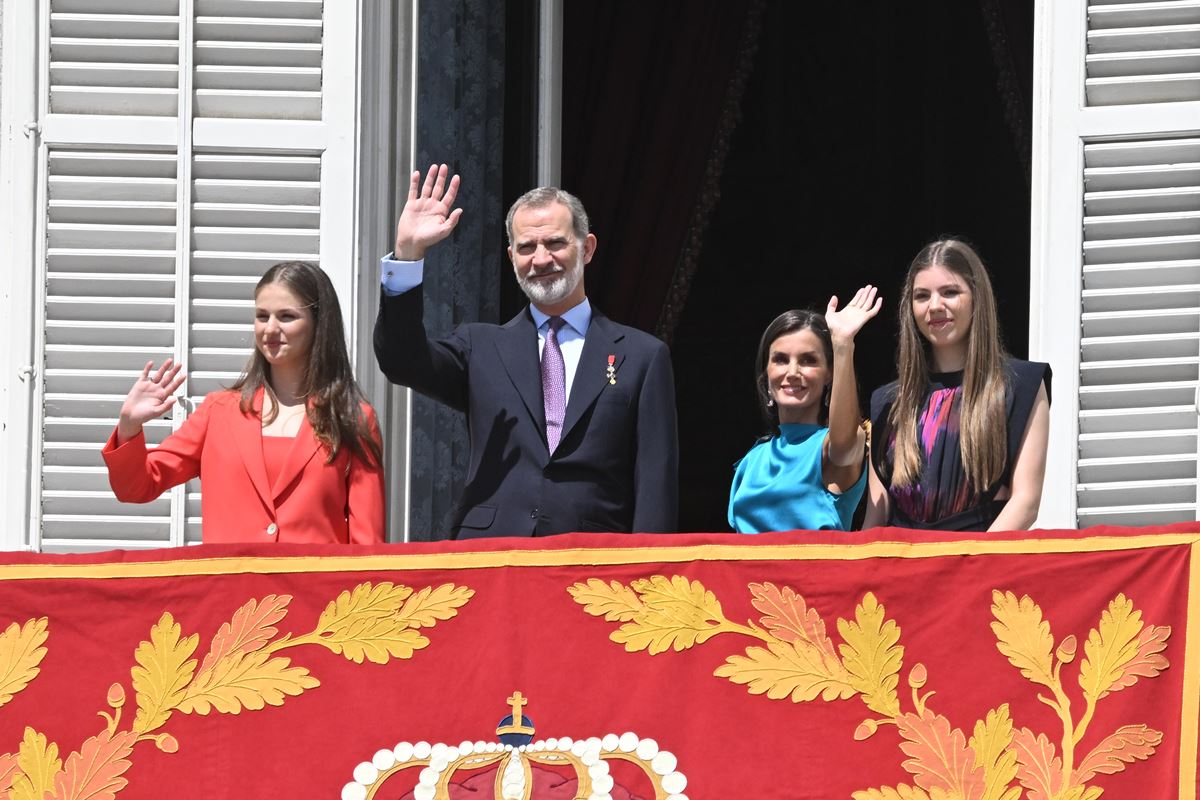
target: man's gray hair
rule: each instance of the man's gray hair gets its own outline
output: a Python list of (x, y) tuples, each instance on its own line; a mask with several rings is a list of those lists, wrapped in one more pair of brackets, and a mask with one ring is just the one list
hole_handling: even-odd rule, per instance
[(573, 232), (577, 240), (582, 243), (590, 232), (589, 220), (583, 205), (579, 199), (570, 193), (557, 187), (547, 186), (533, 189), (525, 193), (512, 204), (506, 216), (506, 228), (509, 245), (512, 246), (514, 237), (513, 226), (514, 215), (520, 208), (543, 208), (558, 202), (567, 207), (571, 215)]

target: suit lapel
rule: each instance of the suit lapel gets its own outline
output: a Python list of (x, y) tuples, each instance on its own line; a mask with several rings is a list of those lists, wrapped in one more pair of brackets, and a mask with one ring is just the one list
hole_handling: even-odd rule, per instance
[(263, 399), (263, 390), (259, 389), (253, 400), (251, 414), (242, 413), (236, 399), (227, 419), (231, 435), (249, 477), (252, 485), (266, 507), (274, 512), (273, 495), (269, 489), (262, 449), (262, 431), (261, 414)]
[(321, 444), (315, 435), (306, 414), (302, 419), (300, 428), (294, 438), (283, 466), (280, 471), (271, 492), (272, 501), (276, 500), (283, 492), (299, 475), (308, 463), (321, 448)]
[(616, 346), (625, 335), (615, 329), (605, 317), (593, 308), (593, 314), (574, 377), (564, 419), (562, 440), (566, 440), (574, 426), (608, 383), (607, 372), (609, 355), (615, 356), (613, 367), (619, 370), (625, 354)]
[(523, 402), (545, 445), (545, 416), (538, 351), (537, 332), (527, 308), (501, 328), (495, 343), (502, 364)]

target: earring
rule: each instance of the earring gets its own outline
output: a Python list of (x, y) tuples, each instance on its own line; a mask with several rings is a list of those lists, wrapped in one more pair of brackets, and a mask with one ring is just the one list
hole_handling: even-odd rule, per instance
[(774, 407), (775, 403), (775, 402), (772, 398), (768, 398), (766, 402), (767, 407), (770, 408)]

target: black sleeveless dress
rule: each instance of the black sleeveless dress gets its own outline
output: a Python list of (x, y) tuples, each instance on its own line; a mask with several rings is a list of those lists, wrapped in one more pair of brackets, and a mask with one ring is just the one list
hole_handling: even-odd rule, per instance
[(1040, 386), (1044, 384), (1050, 397), (1051, 371), (1049, 364), (1011, 359), (1005, 360), (1007, 451), (1005, 467), (1001, 477), (994, 485), (981, 490), (970, 483), (962, 464), (959, 431), (959, 412), (962, 395), (962, 372), (932, 373), (918, 424), (918, 438), (924, 458), (920, 480), (911, 486), (891, 487), (895, 434), (888, 424), (887, 417), (896, 394), (897, 382), (876, 389), (871, 398), (872, 439), (871, 462), (890, 496), (889, 526), (959, 531), (986, 530), (1003, 509), (1005, 501), (995, 501), (995, 494), (1011, 482), (1012, 468)]

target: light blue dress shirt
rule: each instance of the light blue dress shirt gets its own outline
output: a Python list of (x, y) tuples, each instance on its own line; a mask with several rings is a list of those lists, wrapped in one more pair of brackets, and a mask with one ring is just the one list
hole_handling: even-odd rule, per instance
[(423, 282), (423, 259), (415, 261), (394, 260), (391, 252), (380, 259), (381, 281), (384, 293), (390, 296), (396, 296), (414, 288)]

